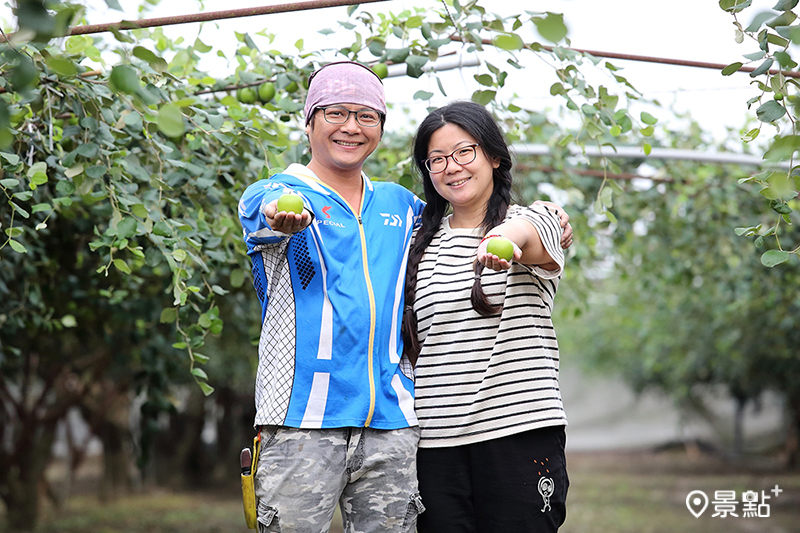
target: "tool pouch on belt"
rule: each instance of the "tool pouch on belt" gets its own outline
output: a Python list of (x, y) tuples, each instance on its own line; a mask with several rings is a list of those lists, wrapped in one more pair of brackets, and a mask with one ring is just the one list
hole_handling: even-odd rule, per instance
[(254, 485), (254, 478), (257, 468), (261, 440), (259, 431), (258, 437), (254, 437), (252, 455), (247, 447), (242, 450), (240, 457), (242, 472), (241, 476), (242, 488), (243, 505), (246, 524), (249, 529), (257, 529), (257, 524), (256, 501)]

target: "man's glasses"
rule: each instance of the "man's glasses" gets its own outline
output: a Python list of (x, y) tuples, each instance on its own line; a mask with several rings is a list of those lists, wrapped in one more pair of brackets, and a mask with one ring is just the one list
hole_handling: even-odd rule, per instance
[(324, 119), (331, 124), (345, 124), (349, 119), (351, 114), (355, 115), (356, 122), (363, 127), (374, 127), (379, 125), (381, 120), (381, 114), (376, 111), (368, 109), (363, 109), (356, 111), (352, 111), (340, 106), (318, 107), (318, 109), (323, 110)]
[(477, 143), (458, 148), (449, 155), (441, 156), (435, 156), (424, 160), (425, 165), (429, 172), (434, 174), (443, 172), (447, 166), (447, 159), (452, 158), (455, 163), (461, 165), (465, 165), (471, 163), (476, 159), (477, 153), (476, 148), (480, 145)]

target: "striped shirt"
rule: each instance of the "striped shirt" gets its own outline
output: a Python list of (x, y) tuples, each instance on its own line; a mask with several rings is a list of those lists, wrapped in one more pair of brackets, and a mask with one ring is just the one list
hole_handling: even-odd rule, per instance
[(450, 228), (449, 217), (445, 218), (419, 264), (414, 310), (416, 314), (422, 348), (416, 367), (415, 407), (421, 430), (420, 447), (430, 448), (461, 445), (484, 441), (542, 427), (567, 425), (558, 383), (559, 351), (551, 317), (557, 285), (563, 271), (564, 257), (560, 244), (561, 228), (557, 217), (542, 207), (510, 207), (506, 219), (523, 218), (535, 226), (547, 251), (559, 267), (554, 272), (514, 263), (509, 271), (496, 272), (485, 268), (481, 285), (492, 303), (504, 302), (501, 314), (483, 318), (471, 307), (470, 294), (474, 277), (473, 264), (481, 237), (477, 230)]

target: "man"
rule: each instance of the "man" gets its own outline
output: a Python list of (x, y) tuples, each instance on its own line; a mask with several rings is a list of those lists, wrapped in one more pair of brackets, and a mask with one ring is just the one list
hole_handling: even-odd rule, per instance
[[(339, 62), (326, 65), (311, 76), (305, 110), (307, 136), (312, 156), (308, 166), (293, 164), (283, 172), (250, 185), (240, 200), (239, 213), (253, 267), (254, 285), (262, 305), (262, 327), (256, 383), (256, 421), (263, 444), (256, 479), (259, 532), (328, 532), (337, 502), (341, 507), (346, 532), (414, 532), (417, 514), (424, 510), (417, 491), (415, 457), (419, 431), (413, 408), (413, 370), (402, 354), (401, 328), (406, 260), (414, 226), (424, 204), (409, 191), (394, 183), (372, 182), (363, 172), (363, 164), (381, 140), (386, 111), (382, 81), (368, 68), (356, 62)], [(286, 193), (301, 195), (304, 206), (301, 214), (278, 212), (277, 199)]]

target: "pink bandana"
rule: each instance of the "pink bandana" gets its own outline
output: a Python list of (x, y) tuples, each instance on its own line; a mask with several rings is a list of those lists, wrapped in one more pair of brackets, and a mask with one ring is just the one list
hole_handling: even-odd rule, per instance
[(322, 67), (313, 74), (309, 82), (309, 87), (304, 110), (307, 125), (315, 108), (336, 104), (352, 104), (366, 106), (386, 115), (385, 95), (381, 80), (371, 69), (357, 62), (343, 61), (328, 64)]

